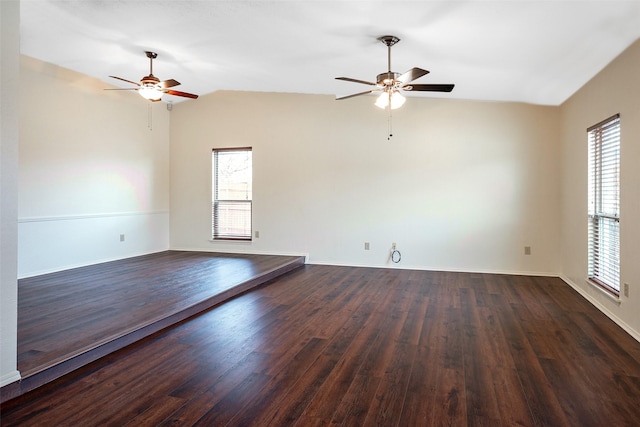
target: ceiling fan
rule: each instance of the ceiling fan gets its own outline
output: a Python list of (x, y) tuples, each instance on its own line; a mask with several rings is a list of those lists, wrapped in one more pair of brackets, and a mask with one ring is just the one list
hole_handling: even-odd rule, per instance
[(397, 36), (387, 35), (377, 38), (388, 47), (388, 71), (378, 75), (375, 82), (367, 81), (345, 77), (336, 77), (337, 80), (341, 80), (369, 85), (374, 87), (372, 89), (335, 99), (341, 100), (372, 93), (381, 93), (374, 105), (384, 109), (388, 107), (392, 109), (398, 108), (404, 104), (405, 99), (401, 92), (406, 91), (421, 91), (444, 92), (450, 92), (454, 89), (454, 84), (411, 84), (411, 82), (429, 73), (429, 71), (415, 67), (401, 74), (391, 71), (391, 47), (401, 40)]
[(157, 53), (148, 51), (145, 52), (150, 61), (150, 71), (149, 75), (142, 78), (139, 83), (115, 76), (108, 76), (110, 77), (136, 85), (138, 87), (128, 88), (104, 89), (107, 90), (135, 90), (139, 92), (141, 96), (153, 102), (156, 102), (161, 100), (163, 94), (179, 96), (193, 99), (197, 99), (199, 95), (169, 89), (181, 84), (177, 81), (172, 79), (161, 81), (153, 75), (153, 59), (157, 58)]

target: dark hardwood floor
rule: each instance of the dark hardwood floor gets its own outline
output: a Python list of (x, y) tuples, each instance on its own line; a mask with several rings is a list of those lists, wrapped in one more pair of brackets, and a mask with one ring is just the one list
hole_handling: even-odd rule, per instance
[(22, 279), (18, 282), (18, 368), (24, 380), (1, 389), (2, 402), (39, 386), (94, 360), (143, 338), (304, 264), (304, 256), (253, 255), (179, 251), (167, 251)]
[(5, 403), (2, 407), (1, 425), (135, 426), (202, 425), (206, 426), (373, 425), (393, 426), (472, 425), (501, 426), (640, 426), (640, 344), (558, 278), (306, 265), (227, 302), (100, 359), (41, 388)]

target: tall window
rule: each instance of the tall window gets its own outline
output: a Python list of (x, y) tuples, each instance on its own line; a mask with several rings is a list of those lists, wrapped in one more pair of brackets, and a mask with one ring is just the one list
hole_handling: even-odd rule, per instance
[(232, 149), (214, 149), (212, 155), (212, 239), (229, 240), (251, 240), (252, 234), (252, 152), (251, 148), (236, 148)]
[(619, 224), (620, 190), (620, 115), (616, 115), (587, 129), (589, 149), (589, 181), (588, 216), (589, 226), (588, 271), (589, 279), (618, 296), (620, 292), (620, 229)]

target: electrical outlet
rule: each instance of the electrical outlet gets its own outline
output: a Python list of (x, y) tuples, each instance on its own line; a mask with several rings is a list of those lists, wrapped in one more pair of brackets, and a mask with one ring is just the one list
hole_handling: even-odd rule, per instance
[(529, 246), (525, 246), (524, 249), (524, 254), (527, 255), (531, 255), (531, 247)]
[(625, 297), (629, 297), (629, 285), (628, 283), (624, 283), (623, 286), (623, 293)]
[(254, 233), (255, 238), (259, 238), (260, 236), (260, 232), (256, 230)]
[(370, 244), (369, 242), (365, 242), (364, 244), (364, 248), (365, 250), (369, 250), (370, 248)]
[(120, 234), (120, 242), (124, 242), (125, 240), (125, 236), (124, 234)]

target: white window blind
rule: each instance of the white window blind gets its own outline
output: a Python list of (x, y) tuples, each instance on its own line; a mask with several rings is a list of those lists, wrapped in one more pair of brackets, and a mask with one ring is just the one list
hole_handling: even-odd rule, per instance
[(252, 152), (251, 148), (239, 148), (235, 149), (214, 149), (212, 155), (212, 239), (229, 240), (251, 240), (252, 234)]
[(620, 229), (619, 222), (620, 200), (620, 118), (618, 114), (587, 129), (588, 135), (589, 153), (588, 157), (589, 178), (588, 217), (589, 227), (588, 255), (589, 259), (588, 268), (589, 279), (617, 295), (620, 291)]

